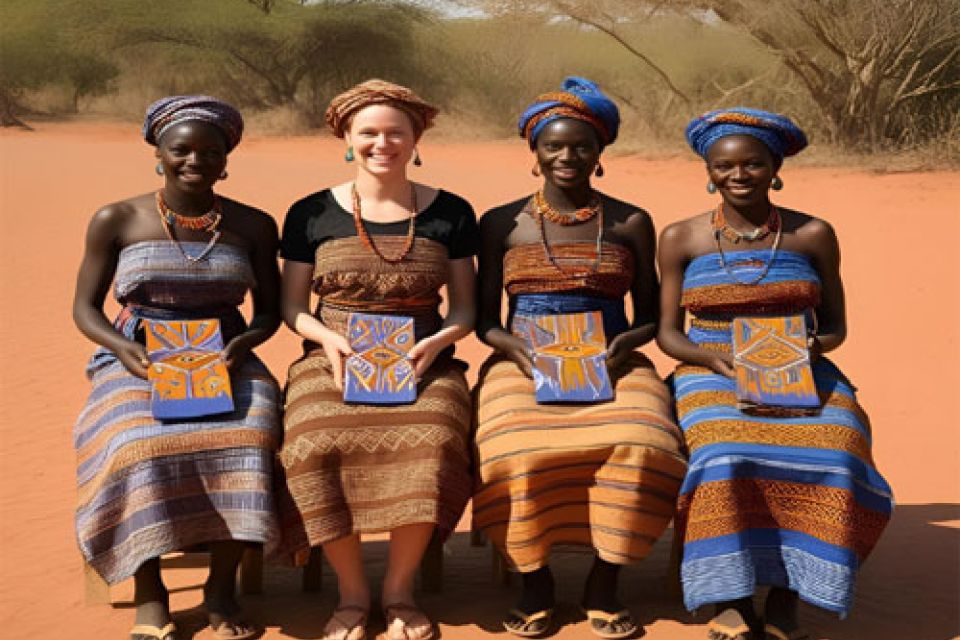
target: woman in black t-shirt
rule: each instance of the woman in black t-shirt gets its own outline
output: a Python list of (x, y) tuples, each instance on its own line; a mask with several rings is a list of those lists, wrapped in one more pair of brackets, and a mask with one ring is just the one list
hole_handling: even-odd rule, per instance
[[(292, 206), (284, 225), (281, 254), (284, 259), (282, 304), (285, 323), (305, 339), (305, 355), (290, 368), (286, 400), (285, 443), (280, 455), (288, 479), (280, 510), (286, 551), (301, 559), (311, 547), (320, 545), (339, 578), (340, 601), (324, 631), (326, 638), (364, 639), (371, 594), (363, 570), (359, 533), (390, 532), (390, 551), (381, 596), (390, 640), (421, 640), (435, 636), (431, 620), (413, 603), (413, 577), (435, 528), (444, 537), (456, 526), (472, 490), (469, 462), (470, 399), (462, 364), (452, 358), (453, 344), (472, 330), (474, 319), (474, 261), (478, 232), (471, 205), (455, 195), (408, 180), (405, 167), (412, 156), (418, 164), (415, 145), (437, 112), (406, 88), (373, 79), (334, 98), (326, 117), (335, 134), (348, 142), (346, 159), (357, 163), (357, 179), (306, 197)], [(351, 313), (412, 316), (416, 341), (408, 355), (418, 382), (415, 402), (401, 405), (346, 404), (343, 400), (344, 358), (353, 352), (345, 333)], [(444, 319), (439, 314), (440, 288), (446, 285), (449, 311)], [(380, 352), (387, 369), (394, 357), (386, 348)], [(320, 298), (314, 313), (310, 311), (310, 291)]]

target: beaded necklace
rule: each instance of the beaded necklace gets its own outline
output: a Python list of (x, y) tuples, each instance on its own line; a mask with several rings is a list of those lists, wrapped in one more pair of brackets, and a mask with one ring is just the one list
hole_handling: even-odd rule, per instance
[(376, 255), (388, 263), (399, 263), (407, 256), (412, 249), (415, 235), (415, 222), (418, 210), (416, 187), (411, 181), (411, 212), (405, 244), (399, 253), (395, 256), (387, 256), (379, 250), (364, 227), (361, 211), (361, 200), (354, 181), (351, 186), (351, 194), (353, 214), (356, 230), (361, 242)]
[(219, 197), (214, 194), (213, 204), (210, 210), (199, 216), (185, 216), (176, 212), (169, 208), (162, 195), (162, 190), (158, 190), (156, 197), (158, 210), (162, 218), (171, 226), (175, 225), (190, 230), (198, 230), (211, 231), (215, 230), (221, 220), (222, 215)]
[(736, 244), (743, 240), (750, 242), (762, 240), (768, 236), (771, 232), (779, 230), (780, 218), (779, 213), (775, 206), (771, 205), (770, 212), (767, 221), (762, 225), (746, 232), (742, 232), (735, 229), (728, 224), (725, 219), (723, 202), (721, 201), (718, 205), (713, 217), (713, 222), (714, 228), (720, 232), (724, 237), (732, 243)]
[(551, 206), (545, 197), (542, 189), (539, 189), (534, 196), (534, 205), (539, 215), (556, 224), (564, 226), (568, 226), (588, 221), (598, 214), (602, 209), (602, 203), (599, 195), (595, 190), (592, 194), (589, 203), (585, 206), (578, 209), (570, 215), (564, 215)]
[(769, 229), (775, 229), (776, 234), (766, 263), (758, 275), (752, 279), (747, 281), (741, 280), (728, 265), (720, 239), (723, 234), (723, 226), (722, 217), (719, 222), (717, 218), (722, 216), (722, 203), (714, 215), (712, 221), (715, 239), (720, 259), (721, 265), (732, 280), (743, 285), (754, 285), (760, 282), (768, 273), (771, 268), (779, 249), (782, 236), (781, 216), (777, 208), (771, 205), (771, 216), (768, 220)]
[(597, 218), (597, 232), (595, 246), (595, 259), (589, 272), (571, 272), (562, 267), (553, 254), (546, 236), (543, 211), (536, 204), (536, 195), (534, 201), (535, 206), (530, 211), (530, 215), (534, 218), (538, 225), (541, 243), (546, 257), (551, 264), (562, 274), (569, 277), (581, 277), (599, 272), (602, 259), (603, 206), (598, 194), (597, 197), (597, 205), (594, 214)]
[(214, 208), (202, 217), (215, 213), (210, 224), (205, 227), (198, 227), (194, 230), (203, 230), (212, 232), (212, 236), (202, 251), (196, 256), (190, 255), (184, 248), (174, 233), (174, 224), (180, 226), (178, 220), (183, 219), (191, 220), (192, 218), (180, 215), (172, 211), (167, 207), (159, 190), (156, 195), (157, 209), (165, 234), (175, 245), (184, 258), (191, 263), (197, 263), (206, 257), (221, 236), (221, 232), (217, 228), (222, 218), (219, 198), (214, 198)]

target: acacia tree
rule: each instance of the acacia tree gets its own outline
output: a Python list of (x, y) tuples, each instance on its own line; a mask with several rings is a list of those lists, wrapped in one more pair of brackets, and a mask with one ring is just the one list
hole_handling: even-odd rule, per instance
[(624, 27), (664, 12), (684, 13), (705, 23), (723, 21), (745, 32), (774, 54), (803, 87), (817, 107), (832, 142), (846, 147), (875, 149), (904, 142), (908, 135), (934, 137), (944, 134), (943, 128), (959, 125), (948, 116), (960, 110), (960, 2), (953, 0), (478, 0), (459, 0), (461, 4), (482, 7), (493, 14), (512, 11), (536, 12), (569, 18), (605, 32), (650, 67), (672, 93), (690, 107), (690, 102), (658, 64), (643, 54), (642, 44), (631, 40)]
[(779, 56), (785, 66), (803, 83), (826, 121), (833, 142), (849, 147), (864, 146), (874, 150), (903, 138), (899, 128), (911, 126), (910, 119), (918, 106), (937, 109), (956, 102), (960, 87), (960, 4), (952, 0), (777, 0), (703, 0), (695, 3), (714, 12), (721, 19), (744, 30)]

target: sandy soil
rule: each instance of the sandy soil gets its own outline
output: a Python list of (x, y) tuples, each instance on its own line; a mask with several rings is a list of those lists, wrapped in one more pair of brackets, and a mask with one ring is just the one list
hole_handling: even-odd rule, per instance
[[(861, 575), (856, 607), (847, 621), (808, 608), (803, 611), (814, 638), (942, 640), (958, 637), (960, 590), (960, 432), (954, 395), (960, 386), (957, 364), (960, 353), (960, 262), (956, 245), (960, 232), (960, 173), (871, 174), (850, 170), (789, 167), (782, 172), (786, 185), (777, 200), (823, 217), (835, 225), (843, 247), (850, 336), (834, 359), (859, 386), (862, 401), (874, 420), (876, 462), (893, 485), (899, 505), (890, 526)], [(0, 332), (0, 638), (125, 638), (133, 610), (83, 604), (81, 564), (73, 533), (74, 464), (70, 429), (88, 391), (82, 368), (93, 347), (75, 329), (70, 318), (70, 302), (86, 224), (98, 205), (158, 187), (152, 150), (141, 142), (134, 125), (40, 125), (35, 133), (0, 132), (0, 178), (2, 301)], [(349, 177), (340, 144), (328, 138), (247, 139), (232, 156), (223, 192), (282, 217), (286, 207), (299, 196)], [(429, 135), (420, 149), (425, 163), (414, 176), (465, 196), (479, 211), (534, 190), (530, 157), (520, 140), (479, 144), (431, 144)], [(444, 593), (424, 595), (421, 603), (438, 620), (445, 638), (483, 638), (499, 631), (499, 617), (515, 596), (515, 589), (496, 586), (490, 578), (489, 550), (469, 547), (466, 520), (447, 548)], [(702, 166), (694, 158), (656, 161), (611, 156), (600, 188), (651, 210), (658, 227), (711, 206)], [(669, 540), (664, 540), (650, 559), (624, 573), (624, 593), (650, 640), (704, 638), (705, 611), (694, 619), (664, 587)], [(264, 595), (247, 599), (250, 612), (269, 626), (265, 638), (315, 638), (335, 601), (335, 585), (328, 570), (322, 594), (301, 594), (296, 571), (269, 567)], [(575, 607), (586, 562), (582, 555), (559, 556), (563, 626), (556, 638), (590, 638), (590, 633)], [(198, 606), (201, 570), (169, 571), (176, 617), (190, 637), (208, 638)], [(280, 379), (297, 351), (297, 340), (285, 329), (259, 351)], [(381, 572), (385, 543), (369, 542), (371, 576)], [(461, 349), (475, 369), (485, 350), (471, 339)], [(666, 375), (673, 364), (652, 346), (645, 349)], [(113, 589), (117, 601), (130, 598), (129, 583)]]

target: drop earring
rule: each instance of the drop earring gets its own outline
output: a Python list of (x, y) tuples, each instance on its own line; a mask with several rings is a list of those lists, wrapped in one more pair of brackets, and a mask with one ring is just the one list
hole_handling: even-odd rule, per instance
[(771, 183), (771, 188), (776, 191), (780, 191), (784, 185), (783, 180), (779, 176), (775, 176)]
[(594, 175), (599, 178), (604, 176), (605, 173), (601, 163), (599, 162), (598, 162), (595, 170)]
[(706, 191), (711, 194), (715, 194), (717, 192), (717, 188), (716, 186), (712, 181), (708, 181), (707, 185), (706, 186)]
[(535, 162), (535, 163), (531, 169), (531, 174), (535, 177), (539, 177), (541, 174), (539, 162)]
[(225, 180), (229, 177), (228, 171), (224, 170), (220, 173), (219, 178), (221, 180)]
[(412, 164), (417, 167), (419, 167), (423, 164), (418, 152), (418, 151), (415, 147), (414, 151)]
[(164, 172), (162, 163), (158, 162), (155, 167), (155, 170), (156, 174), (161, 176), (164, 175)]
[(345, 162), (352, 162), (355, 160), (355, 156), (354, 151), (352, 146), (348, 146), (346, 151), (344, 157)]

